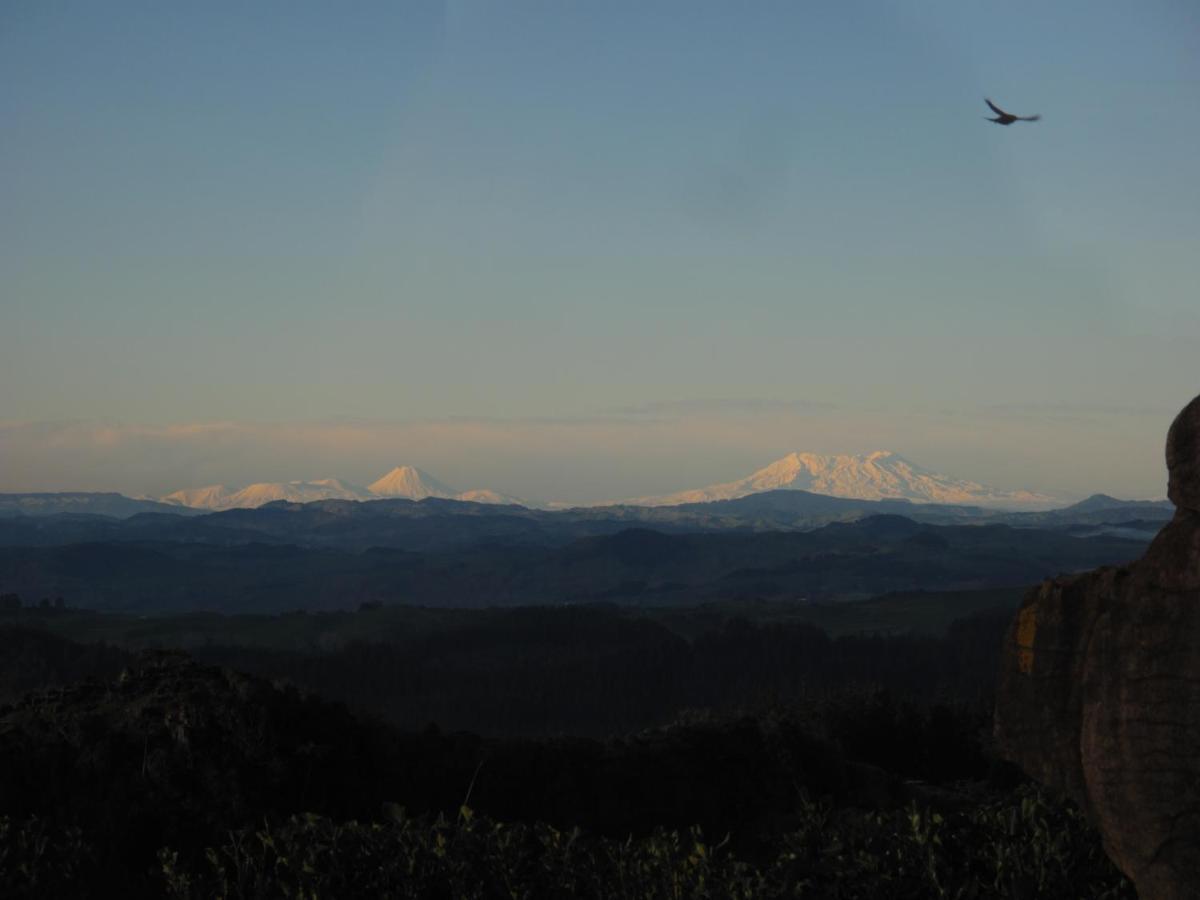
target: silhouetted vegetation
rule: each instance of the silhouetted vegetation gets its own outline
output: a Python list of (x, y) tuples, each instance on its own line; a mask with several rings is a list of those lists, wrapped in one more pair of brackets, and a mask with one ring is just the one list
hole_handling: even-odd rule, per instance
[(689, 641), (654, 620), (604, 608), (527, 608), (473, 613), (428, 632), (388, 641), (353, 640), (334, 650), (268, 650), (244, 646), (196, 646), (194, 653), (207, 661), (287, 681), (414, 729), (435, 721), (440, 727), (510, 735), (583, 734), (601, 736), (665, 724), (684, 710), (759, 713), (778, 707), (807, 711), (812, 720), (822, 720), (826, 698), (870, 695), (884, 689), (897, 700), (920, 698), (923, 707), (935, 702), (972, 708), (975, 721), (987, 717), (999, 646), (1009, 612), (985, 613), (954, 624), (949, 635), (845, 636), (833, 639), (809, 624), (753, 622), (734, 617)]
[(0, 626), (0, 703), (13, 702), (30, 691), (56, 685), (64, 685), (90, 677), (107, 679), (114, 678), (133, 657), (128, 652), (103, 643), (77, 643), (64, 640), (42, 630), (25, 627)]
[[(919, 805), (883, 812), (843, 810), (801, 799), (790, 830), (776, 837), (760, 860), (741, 860), (725, 838), (714, 842), (696, 827), (686, 832), (662, 829), (636, 839), (599, 838), (545, 824), (501, 823), (461, 806), (457, 816), (415, 817), (397, 808), (375, 822), (342, 822), (309, 813), (234, 831), (202, 855), (160, 847), (157, 871), (147, 872), (141, 883), (144, 893), (175, 898), (393, 897), (402, 898), (510, 898), (514, 897), (649, 898), (895, 898), (962, 897), (985, 898), (1054, 897), (1107, 900), (1136, 897), (1132, 887), (1103, 855), (1096, 835), (1076, 810), (1027, 787), (1004, 798), (982, 802), (966, 811), (944, 813)], [(0, 816), (0, 886), (7, 896), (105, 896), (117, 885), (76, 830), (53, 830), (37, 819), (14, 822)]]
[(315, 816), (295, 817), (272, 827), (238, 832), (191, 869), (169, 848), (160, 854), (169, 897), (387, 896), (417, 898), (510, 898), (514, 897), (645, 898), (888, 898), (921, 900), (932, 897), (1011, 898), (1025, 897), (1134, 898), (1134, 892), (1102, 853), (1095, 835), (1077, 812), (1028, 788), (1002, 800), (982, 803), (966, 812), (944, 814), (916, 805), (886, 813), (845, 811), (806, 801), (798, 803), (795, 828), (779, 837), (762, 863), (741, 862), (724, 840), (713, 843), (698, 828), (686, 833), (662, 830), (635, 840), (592, 839), (545, 825), (508, 825), (481, 817), (464, 806), (456, 819), (413, 818), (402, 812), (383, 824), (337, 823)]
[[(613, 608), (498, 610), (470, 613), (397, 641), (265, 653), (249, 647), (208, 647), (203, 654), (270, 674), (275, 683), (197, 664), (177, 651), (140, 654), (14, 628), (0, 630), (0, 650), (12, 650), (4, 677), (53, 685), (0, 710), (0, 867), (5, 895), (144, 896), (397, 896), (797, 896), (926, 896), (938, 884), (951, 896), (1045, 896), (1069, 885), (1081, 896), (1130, 896), (1077, 813), (996, 777), (987, 738), (989, 676), (1004, 614), (970, 617), (944, 636), (828, 637), (812, 626), (733, 619), (689, 641), (658, 623)], [(486, 737), (427, 724), (434, 710), (500, 732), (544, 737)], [(403, 729), (297, 690), (297, 686), (389, 714)], [(628, 735), (598, 739), (550, 735), (588, 732)]]

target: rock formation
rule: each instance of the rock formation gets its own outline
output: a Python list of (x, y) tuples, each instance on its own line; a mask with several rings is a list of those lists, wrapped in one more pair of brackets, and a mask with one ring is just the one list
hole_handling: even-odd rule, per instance
[(1102, 833), (1106, 852), (1135, 884), (1141, 897), (1159, 900), (1200, 897), (1200, 400), (1198, 396), (1179, 414), (1169, 431), (1166, 450), (1170, 498), (1177, 512), (1139, 560), (1128, 565), (1050, 580), (1030, 591), (1012, 625), (1005, 645), (994, 728), (1000, 751), (1037, 780), (1066, 792), (1086, 811)]

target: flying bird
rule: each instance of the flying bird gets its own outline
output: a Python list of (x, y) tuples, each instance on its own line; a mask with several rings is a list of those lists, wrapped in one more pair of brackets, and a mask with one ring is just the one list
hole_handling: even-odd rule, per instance
[(992, 111), (996, 114), (996, 118), (989, 118), (986, 120), (1005, 126), (1010, 125), (1014, 122), (1019, 121), (1024, 121), (1035, 122), (1041, 119), (1041, 115), (1023, 116), (1018, 116), (1008, 113), (997, 106), (989, 99), (985, 98), (985, 101)]

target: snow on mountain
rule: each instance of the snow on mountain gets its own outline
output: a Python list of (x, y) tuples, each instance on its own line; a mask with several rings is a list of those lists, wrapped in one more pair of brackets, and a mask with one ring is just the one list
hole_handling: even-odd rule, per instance
[(266, 503), (273, 503), (277, 500), (285, 500), (289, 503), (311, 503), (315, 500), (361, 500), (372, 499), (365, 489), (331, 477), (314, 481), (260, 481), (229, 494), (220, 500), (220, 504), (209, 509), (234, 509), (255, 508)]
[(161, 502), (190, 508), (209, 509), (225, 509), (227, 500), (235, 492), (224, 485), (219, 484), (196, 488), (177, 490), (160, 498)]
[(479, 503), (524, 505), (520, 499), (488, 489), (478, 489), (460, 492), (415, 467), (398, 466), (366, 488), (335, 479), (257, 483), (235, 490), (223, 485), (215, 485), (199, 488), (178, 490), (161, 498), (162, 502), (185, 507), (215, 511), (238, 508), (253, 508), (275, 501), (302, 503), (331, 499), (362, 501), (397, 498), (419, 500), (431, 497)]
[(375, 497), (399, 497), (416, 500), (431, 497), (486, 504), (508, 504), (525, 505), (522, 500), (490, 489), (474, 489), (461, 492), (439, 481), (425, 472), (412, 466), (399, 466), (368, 486), (368, 491)]
[(518, 498), (488, 489), (472, 489), (457, 494), (455, 498), (461, 501), (485, 504), (530, 506), (527, 502)]
[(301, 503), (330, 499), (364, 500), (372, 498), (366, 489), (337, 479), (322, 479), (310, 481), (299, 480), (277, 483), (255, 483), (236, 490), (223, 485), (215, 485), (199, 488), (178, 490), (161, 498), (163, 502), (191, 508), (217, 511), (238, 508), (253, 508), (279, 500)]
[[(1063, 505), (1063, 499), (1028, 491), (1005, 491), (971, 481), (952, 478), (922, 468), (887, 450), (857, 456), (793, 453), (741, 479), (696, 490), (625, 501), (632, 505), (665, 506), (735, 499), (770, 490), (795, 489), (838, 497), (867, 500), (904, 499), (916, 502), (1031, 510), (1047, 509)], [(162, 498), (163, 502), (194, 508), (217, 510), (259, 506), (279, 500), (300, 503), (331, 499), (363, 501), (397, 497), (417, 501), (431, 497), (477, 503), (530, 505), (519, 499), (490, 489), (457, 490), (413, 466), (398, 466), (365, 488), (335, 479), (253, 484), (235, 491), (222, 485), (176, 491)]]
[(268, 503), (282, 500), (297, 503), (302, 503), (329, 499), (358, 500), (371, 499), (366, 489), (334, 479), (322, 479), (311, 481), (292, 481), (281, 483), (255, 483), (235, 492), (226, 499), (226, 508), (258, 507)]
[(394, 497), (419, 500), (431, 497), (453, 499), (457, 498), (458, 492), (419, 469), (411, 466), (398, 466), (368, 486), (368, 491), (375, 497)]
[(665, 506), (733, 499), (770, 490), (795, 489), (839, 497), (868, 500), (903, 499), (915, 502), (949, 504), (1016, 509), (1047, 509), (1062, 504), (1060, 498), (1028, 491), (1004, 491), (966, 480), (950, 478), (919, 467), (892, 452), (882, 450), (863, 455), (823, 455), (807, 453), (792, 453), (739, 480), (663, 496), (638, 498), (628, 503), (646, 506)]

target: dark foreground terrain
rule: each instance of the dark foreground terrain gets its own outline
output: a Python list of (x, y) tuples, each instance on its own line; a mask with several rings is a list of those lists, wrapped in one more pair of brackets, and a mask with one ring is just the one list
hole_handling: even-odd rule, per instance
[(908, 517), (849, 501), (766, 495), (759, 500), (660, 512), (626, 508), (558, 514), (445, 502), (280, 504), (207, 516), (50, 514), (0, 520), (0, 892), (3, 896), (346, 897), (1132, 897), (1131, 889), (1102, 853), (1097, 836), (1069, 804), (1038, 791), (994, 755), (990, 734), (1001, 639), (1026, 586), (1046, 576), (1135, 558), (1161, 526), (1161, 509), (1102, 499), (1062, 511), (1000, 518), (955, 508), (920, 509)]
[[(972, 616), (941, 633), (831, 638), (811, 625), (740, 617), (688, 622), (689, 639), (660, 622), (603, 608), (467, 612), (402, 641), (267, 651), (251, 643), (197, 647), (200, 659), (179, 651), (66, 640), (52, 632), (72, 615), (44, 610), (0, 629), (1, 677), (12, 702), (0, 712), (0, 881), (5, 896), (350, 897), (726, 897), (1133, 896), (1078, 813), (1055, 798), (1040, 794), (991, 755), (987, 734), (996, 652), (1008, 609)], [(233, 632), (281, 642), (293, 623), (282, 617), (241, 623)], [(338, 626), (352, 633), (381, 611), (366, 608)], [(445, 712), (439, 723), (417, 720), (431, 709)], [(584, 634), (594, 636), (591, 654), (579, 653)]]

